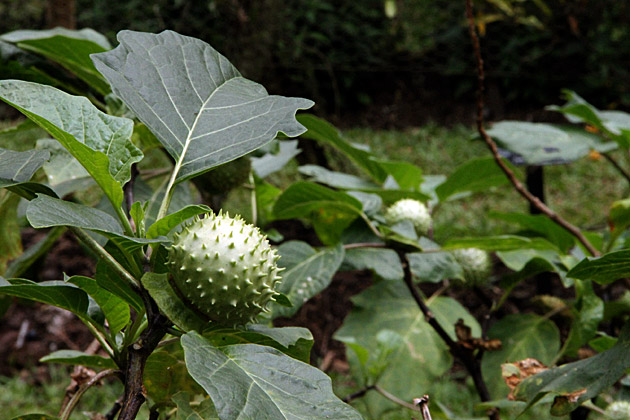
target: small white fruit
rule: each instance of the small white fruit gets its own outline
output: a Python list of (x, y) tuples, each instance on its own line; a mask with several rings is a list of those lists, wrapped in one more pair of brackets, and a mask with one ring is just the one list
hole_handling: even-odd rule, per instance
[(618, 420), (622, 420), (630, 419), (630, 402), (626, 401), (616, 401), (610, 404), (609, 404), (605, 411), (605, 415), (609, 417), (607, 418)]
[(418, 235), (426, 235), (431, 227), (432, 220), (427, 207), (420, 201), (412, 199), (401, 199), (390, 206), (385, 213), (386, 222), (391, 225), (406, 220), (410, 220), (413, 224), (415, 230)]
[(453, 256), (463, 269), (464, 280), (465, 284), (472, 286), (485, 284), (488, 282), (492, 267), (490, 258), (487, 252), (476, 248), (469, 248), (465, 249), (458, 249), (453, 252)]
[(211, 214), (202, 219), (196, 216), (192, 222), (184, 226), (180, 233), (175, 234), (172, 246), (168, 249), (169, 257), (167, 263), (173, 279), (173, 286), (186, 304), (190, 305), (197, 311), (218, 324), (233, 327), (243, 325), (253, 320), (260, 312), (264, 311), (275, 293), (274, 289), (280, 278), (277, 274), (281, 271), (276, 263), (279, 258), (275, 249), (271, 248), (266, 237), (255, 226), (248, 224), (239, 217), (232, 218), (227, 214)]

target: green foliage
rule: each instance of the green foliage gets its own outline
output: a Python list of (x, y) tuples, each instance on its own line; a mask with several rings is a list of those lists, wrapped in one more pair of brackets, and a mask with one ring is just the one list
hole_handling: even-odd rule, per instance
[[(55, 352), (41, 360), (52, 363), (85, 365), (119, 377), (135, 396), (145, 392), (154, 413), (178, 419), (296, 418), (383, 419), (397, 415), (396, 398), (406, 401), (438, 390), (437, 380), (452, 368), (456, 358), (472, 377), (485, 409), (512, 410), (554, 396), (551, 414), (565, 414), (612, 386), (627, 368), (627, 327), (616, 340), (608, 326), (627, 321), (628, 299), (598, 290), (628, 275), (626, 204), (617, 200), (610, 213), (611, 229), (584, 233), (604, 255), (589, 258), (574, 236), (545, 217), (511, 212), (493, 212), (492, 217), (519, 229), (494, 235), (454, 237), (447, 241), (432, 234), (431, 223), (445, 209), (463, 205), (466, 196), (490, 189), (499, 191), (508, 181), (493, 159), (460, 157), (459, 167), (447, 176), (439, 167), (410, 162), (353, 144), (325, 120), (295, 112), (313, 106), (310, 100), (269, 95), (261, 85), (245, 79), (227, 59), (203, 41), (168, 31), (156, 35), (129, 31), (119, 33), (120, 45), (112, 50), (91, 33), (58, 31), (12, 34), (14, 44), (60, 64), (90, 85), (75, 97), (52, 86), (21, 80), (0, 80), (0, 97), (54, 137), (43, 140), (27, 126), (15, 130), (28, 136), (29, 150), (0, 149), (0, 187), (7, 189), (0, 204), (7, 239), (19, 233), (18, 204), (23, 196), (26, 220), (33, 228), (53, 228), (49, 237), (14, 261), (6, 270), (11, 278), (0, 277), (0, 295), (33, 300), (69, 310), (88, 326), (108, 357), (72, 351)], [(601, 111), (568, 93), (569, 104), (559, 109), (573, 122), (586, 123), (598, 130), (507, 122), (494, 126), (492, 133), (503, 148), (530, 164), (569, 163), (595, 150), (604, 153), (616, 148), (627, 149), (628, 115)], [(302, 328), (273, 328), (273, 319), (294, 316), (309, 299), (325, 290), (341, 270), (370, 270), (374, 281), (353, 298), (353, 309), (334, 336), (345, 344), (352, 378), (365, 394), (356, 411), (334, 394), (330, 378), (309, 364), (313, 336)], [(245, 161), (252, 218), (258, 228), (195, 203), (189, 180), (253, 152)], [(66, 227), (99, 259), (94, 276), (66, 276), (56, 281), (39, 282), (18, 278)], [(274, 141), (281, 133), (332, 147), (354, 167), (344, 172), (307, 164), (294, 171), (297, 181), (277, 186), (271, 177), (299, 153), (296, 140)], [(544, 271), (556, 274), (575, 301), (542, 295), (545, 313), (511, 314), (517, 288)], [(522, 358), (553, 366), (575, 356), (587, 345), (601, 352), (597, 356), (545, 370), (532, 378), (521, 377), (513, 394), (524, 402), (508, 402), (504, 378)], [(300, 220), (315, 236), (286, 242), (276, 231), (273, 248), (261, 232), (287, 219)], [(327, 4), (308, 4), (309, 19), (322, 19), (322, 31), (327, 31)], [(484, 303), (475, 308), (455, 285), (467, 282)], [(87, 42), (67, 56), (59, 45), (59, 36)], [(79, 192), (92, 181), (101, 188), (100, 196), (85, 201)], [(435, 403), (436, 418), (455, 418), (444, 399)], [(414, 203), (412, 217), (404, 210), (392, 215), (391, 203)], [(137, 418), (136, 405), (125, 402), (122, 419)], [(96, 44), (102, 49), (91, 57), (102, 77), (92, 71), (87, 55)], [(486, 252), (494, 252), (505, 267), (497, 269)], [(17, 245), (2, 264), (22, 251)], [(258, 314), (272, 300), (270, 315)], [(110, 89), (119, 99), (101, 97)], [(72, 413), (72, 404), (63, 411), (64, 420)], [(484, 394), (483, 380), (495, 401)], [(508, 6), (503, 13), (521, 12)]]

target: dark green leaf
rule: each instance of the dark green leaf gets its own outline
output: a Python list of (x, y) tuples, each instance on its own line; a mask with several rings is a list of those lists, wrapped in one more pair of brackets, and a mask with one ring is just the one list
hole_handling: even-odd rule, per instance
[(117, 367), (112, 359), (96, 355), (87, 354), (76, 350), (59, 350), (41, 358), (40, 362), (65, 364), (70, 365), (80, 365), (95, 369), (116, 369)]
[(23, 250), (20, 232), (20, 227), (17, 216), (18, 208), (21, 198), (17, 195), (2, 191), (0, 194), (0, 272), (8, 276), (6, 273), (8, 262), (21, 255)]
[(351, 419), (361, 420), (361, 416), (351, 407), (343, 403), (333, 394), (330, 378), (323, 373), (307, 364), (297, 361), (270, 347), (248, 344), (226, 346), (218, 349), (196, 333), (192, 332), (181, 337), (185, 353), (186, 364), (191, 375), (209, 393), (221, 420), (235, 420), (239, 418), (258, 419), (294, 419), (301, 418), (315, 420), (334, 419), (338, 420)]
[(502, 348), (498, 350), (485, 352), (482, 361), (482, 374), (494, 399), (505, 397), (509, 391), (503, 380), (501, 367), (503, 363), (515, 362), (527, 358), (534, 358), (545, 364), (551, 363), (557, 355), (560, 348), (560, 337), (559, 332), (555, 324), (547, 319), (533, 314), (511, 314), (495, 323), (488, 331), (488, 338), (493, 339), (499, 339), (502, 343)]
[(342, 269), (350, 269), (361, 270), (368, 269), (374, 272), (374, 274), (383, 279), (396, 281), (402, 279), (403, 273), (399, 258), (395, 251), (385, 248), (351, 248), (346, 251)]
[(547, 239), (563, 251), (566, 252), (575, 244), (575, 237), (569, 233), (551, 220), (547, 216), (541, 215), (532, 215), (520, 213), (503, 213), (494, 211), (489, 213), (490, 217), (519, 225), (524, 229), (534, 232)]
[(189, 393), (181, 391), (176, 394), (171, 398), (177, 407), (177, 415), (176, 420), (219, 420), (219, 418), (212, 402), (210, 399), (204, 399), (201, 403), (191, 406), (191, 400), (193, 399)]
[(344, 229), (348, 227), (354, 219), (361, 215), (361, 202), (345, 193), (333, 190), (317, 184), (306, 182), (298, 182), (291, 185), (277, 200), (274, 207), (274, 214), (277, 219), (304, 218), (310, 218), (319, 237), (326, 244), (333, 244), (338, 242)]
[(590, 257), (583, 260), (569, 271), (566, 276), (584, 280), (592, 280), (600, 284), (608, 284), (613, 282), (618, 279), (630, 276), (630, 250), (621, 250), (606, 254), (600, 257)]
[[(440, 200), (443, 201), (454, 194), (464, 192), (469, 192), (486, 191), (490, 188), (505, 185), (509, 183), (508, 179), (493, 159), (489, 157), (470, 160), (460, 166), (448, 177), (446, 181), (439, 185), (435, 190)], [(506, 161), (506, 164), (514, 171), (514, 167)]]
[(86, 322), (92, 322), (88, 315), (88, 308), (89, 302), (87, 294), (77, 287), (69, 285), (59, 281), (49, 281), (36, 283), (29, 280), (17, 279), (11, 279), (8, 281), (0, 276), (0, 294), (5, 294), (39, 302), (55, 306), (70, 311)]
[(400, 189), (407, 190), (418, 191), (423, 180), (422, 175), (422, 170), (415, 165), (408, 162), (400, 161), (392, 161), (372, 158), (376, 160), (379, 164), (396, 182)]
[(155, 239), (147, 239), (127, 236), (122, 234), (122, 228), (115, 218), (100, 210), (80, 204), (62, 200), (39, 194), (37, 198), (29, 202), (26, 214), (31, 225), (36, 228), (43, 228), (55, 226), (71, 226), (98, 232), (111, 239), (124, 249), (130, 252), (147, 244), (169, 242), (166, 238), (162, 237)]
[(191, 218), (191, 217), (206, 213), (212, 213), (212, 209), (205, 205), (190, 205), (168, 215), (151, 225), (147, 232), (147, 238), (156, 238), (160, 236), (166, 236), (170, 231), (181, 223)]
[(379, 163), (373, 160), (372, 155), (364, 150), (357, 148), (352, 145), (342, 137), (336, 128), (324, 120), (309, 114), (301, 114), (296, 118), (300, 123), (306, 127), (308, 131), (301, 136), (303, 137), (327, 144), (331, 145), (343, 153), (359, 167), (365, 171), (373, 180), (380, 184), (384, 182), (388, 174)]
[(168, 279), (169, 274), (158, 274), (148, 272), (142, 278), (142, 283), (163, 313), (176, 325), (185, 331), (195, 330), (200, 331), (208, 324), (208, 320), (203, 316), (186, 305), (171, 285)]
[(444, 249), (472, 248), (477, 248), (490, 251), (507, 251), (521, 249), (552, 250), (558, 250), (555, 246), (546, 240), (541, 238), (529, 238), (512, 235), (501, 235), (499, 236), (494, 236), (474, 238), (461, 238), (450, 240), (444, 245)]
[(109, 85), (97, 71), (89, 57), (93, 53), (103, 52), (110, 49), (109, 43), (104, 36), (90, 29), (84, 29), (80, 31), (75, 31), (62, 28), (38, 31), (32, 30), (22, 30), (9, 33), (0, 37), (4, 41), (15, 43), (19, 47), (31, 52), (42, 55), (58, 63), (103, 95), (110, 92)]
[[(112, 293), (122, 299), (134, 308), (137, 313), (142, 313), (144, 310), (144, 305), (140, 296), (130, 285), (115, 272), (112, 269), (104, 260), (98, 260), (96, 267), (96, 271), (95, 278), (99, 286)], [(127, 256), (111, 240), (105, 246), (105, 250), (111, 255), (127, 269), (127, 271), (133, 272), (132, 268), (126, 261)]]
[(282, 264), (299, 259), (300, 262), (292, 266), (282, 273), (282, 281), (276, 288), (278, 292), (282, 293), (287, 296), (294, 306), (289, 308), (284, 306), (273, 305), (272, 312), (272, 317), (291, 316), (299, 310), (303, 303), (323, 290), (328, 286), (344, 258), (344, 249), (340, 246), (333, 248), (324, 248), (318, 251), (313, 250), (308, 257), (304, 258), (304, 248), (296, 250), (295, 242), (286, 242), (278, 248), (278, 252), (281, 257)]
[(603, 319), (604, 315), (604, 302), (594, 292), (591, 281), (587, 280), (582, 281), (578, 280), (575, 282), (576, 300), (574, 304), (574, 317), (569, 335), (566, 340), (563, 347), (563, 355), (576, 358), (578, 350), (596, 335), (599, 324)]
[[(630, 366), (630, 359), (628, 355), (630, 351), (630, 322), (622, 330), (618, 342), (611, 349), (589, 358), (550, 369), (524, 380), (515, 390), (514, 394), (517, 399), (528, 402), (528, 407), (534, 404), (547, 394), (556, 396), (551, 409), (551, 415), (563, 415), (572, 411), (583, 402), (595, 397), (615, 383), (625, 372)], [(572, 393), (575, 398), (570, 398)]]
[(184, 361), (165, 351), (155, 351), (148, 358), (144, 372), (144, 384), (151, 399), (157, 403), (165, 403), (171, 400), (174, 395), (181, 391), (186, 391), (198, 393), (203, 392), (189, 375)]
[(305, 99), (270, 96), (261, 85), (243, 78), (227, 59), (203, 41), (168, 31), (157, 34), (123, 31), (117, 35), (120, 45), (113, 51), (92, 55), (96, 67), (110, 83), (113, 91), (158, 138), (176, 162), (177, 181), (181, 181), (250, 152), (272, 140), (279, 131), (291, 137), (301, 134), (305, 129), (294, 118), (296, 110), (310, 108), (314, 102)]
[(29, 82), (14, 80), (2, 80), (0, 84), (0, 98), (17, 109), (47, 131), (56, 139), (81, 163), (103, 190), (114, 206), (120, 206), (123, 200), (122, 185), (130, 179), (130, 168), (132, 164), (141, 160), (143, 156), (141, 151), (131, 143), (130, 138), (133, 128), (133, 122), (129, 119), (110, 116), (101, 112), (91, 104), (87, 98), (72, 96), (52, 87)]
[(296, 327), (273, 328), (258, 324), (248, 325), (245, 331), (240, 330), (224, 329), (210, 331), (204, 334), (204, 337), (215, 346), (219, 347), (236, 344), (256, 344), (272, 347), (290, 356), (305, 363), (310, 363), (310, 353), (313, 342), (313, 337), (308, 329)]
[(15, 417), (10, 420), (59, 420), (59, 418), (58, 417), (54, 417), (46, 414), (25, 414), (27, 415), (23, 415)]
[(99, 286), (96, 280), (88, 277), (80, 276), (73, 276), (65, 281), (76, 285), (92, 297), (99, 306), (108, 322), (110, 332), (113, 336), (123, 329), (130, 322), (130, 314), (129, 307), (124, 301), (105, 289)]
[(408, 253), (407, 257), (412, 274), (417, 277), (420, 282), (426, 282), (437, 283), (446, 279), (457, 279), (464, 280), (464, 274), (462, 268), (450, 252), (430, 252), (426, 253)]

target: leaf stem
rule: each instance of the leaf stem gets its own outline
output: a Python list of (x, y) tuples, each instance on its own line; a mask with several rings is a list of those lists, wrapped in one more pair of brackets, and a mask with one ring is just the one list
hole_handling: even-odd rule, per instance
[(115, 259), (99, 244), (81, 228), (69, 226), (69, 228), (79, 240), (93, 252), (96, 254), (98, 258), (106, 262), (118, 275), (129, 283), (133, 287), (140, 285), (139, 281), (135, 278)]

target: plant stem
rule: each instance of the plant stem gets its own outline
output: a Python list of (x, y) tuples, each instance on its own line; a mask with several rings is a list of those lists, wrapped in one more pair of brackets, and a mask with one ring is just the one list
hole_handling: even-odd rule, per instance
[(484, 128), (483, 109), (484, 105), (483, 100), (484, 85), (485, 75), (479, 40), (476, 33), (475, 24), (472, 7), (472, 0), (465, 0), (466, 4), (466, 11), (469, 27), (470, 34), (477, 64), (478, 84), (477, 111), (476, 123), (478, 132), (490, 150), (497, 164), (512, 184), (516, 191), (550, 219), (571, 234), (583, 245), (586, 250), (594, 256), (599, 256), (600, 252), (593, 246), (577, 227), (567, 221), (554, 211), (547, 206), (539, 199), (528, 191), (524, 185), (517, 179), (515, 175), (505, 163), (501, 157), (495, 142), (487, 133)]
[(608, 153), (601, 153), (626, 180), (630, 183), (630, 174)]
[[(476, 389), (482, 402), (486, 402), (491, 400), (490, 394), (482, 376), (480, 359), (481, 359), (481, 351), (475, 352), (474, 350), (465, 348), (451, 338), (444, 328), (440, 325), (435, 316), (430, 310), (414, 283), (413, 278), (408, 261), (403, 251), (396, 250), (403, 268), (404, 277), (404, 281), (406, 285), (424, 316), (426, 320), (429, 324), (446, 344), (449, 348), (449, 352), (463, 364), (468, 371), (472, 378)], [(500, 420), (499, 411), (496, 409), (487, 410), (488, 417), (493, 420)]]
[(125, 389), (122, 402), (122, 406), (118, 420), (134, 420), (136, 417), (140, 408), (146, 400), (146, 391), (143, 380), (145, 364), (151, 354), (157, 347), (161, 339), (165, 335), (170, 324), (168, 320), (160, 313), (156, 303), (148, 294), (146, 290), (142, 289), (142, 295), (147, 311), (148, 326), (142, 333), (136, 342), (131, 345), (127, 348), (127, 364), (125, 374)]
[(253, 170), (250, 169), (249, 176), (249, 181), (253, 187), (250, 194), (251, 205), (252, 223), (253, 225), (257, 225), (258, 212), (257, 203), (257, 196), (256, 192), (254, 175)]
[(133, 288), (140, 285), (139, 281), (135, 278), (99, 244), (81, 228), (70, 226), (69, 228), (82, 243), (98, 256), (98, 258), (106, 262), (118, 275), (129, 283)]
[(122, 373), (120, 371), (112, 369), (108, 369), (99, 373), (92, 378), (86, 383), (80, 387), (70, 400), (64, 411), (64, 413), (60, 416), (60, 420), (68, 420), (73, 410), (85, 392), (90, 388), (95, 385), (103, 379), (112, 376)]

